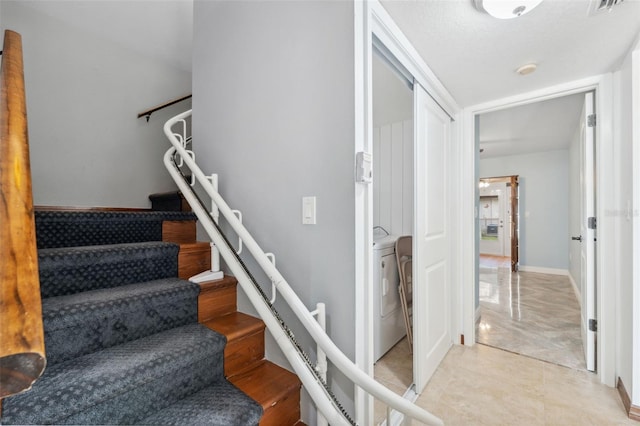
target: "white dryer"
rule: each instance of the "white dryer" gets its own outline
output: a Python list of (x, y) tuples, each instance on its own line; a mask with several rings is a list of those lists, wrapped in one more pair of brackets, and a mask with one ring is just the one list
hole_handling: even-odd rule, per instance
[(400, 340), (406, 335), (406, 331), (403, 319), (398, 289), (399, 278), (395, 253), (395, 243), (398, 236), (374, 237), (373, 249), (374, 259), (374, 356), (375, 362), (379, 359)]

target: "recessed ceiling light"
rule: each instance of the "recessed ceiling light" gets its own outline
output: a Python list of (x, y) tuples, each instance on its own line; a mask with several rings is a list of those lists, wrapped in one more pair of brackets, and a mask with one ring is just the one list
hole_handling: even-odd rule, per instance
[(479, 10), (487, 13), (490, 15), (499, 19), (509, 19), (521, 16), (531, 11), (543, 1), (541, 0), (474, 0), (475, 7)]
[(537, 65), (533, 63), (529, 63), (520, 67), (516, 70), (517, 73), (521, 75), (526, 75), (532, 73), (537, 69)]

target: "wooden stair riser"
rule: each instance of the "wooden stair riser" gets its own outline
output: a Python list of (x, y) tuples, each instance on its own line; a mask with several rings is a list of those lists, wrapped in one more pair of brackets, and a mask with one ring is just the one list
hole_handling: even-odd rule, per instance
[(265, 410), (259, 424), (261, 426), (269, 426), (294, 425), (298, 423), (301, 417), (300, 406), (300, 397), (299, 399), (300, 388), (293, 390), (282, 399), (281, 399), (274, 405)]
[(196, 242), (196, 220), (191, 221), (164, 221), (162, 224), (162, 235), (163, 241), (181, 244), (186, 243), (192, 243)]
[(225, 357), (225, 376), (229, 377), (252, 368), (260, 361), (264, 358), (264, 332), (265, 326), (264, 322), (257, 318), (238, 312), (232, 313), (214, 318), (203, 323), (207, 327), (223, 335), (227, 338), (227, 342), (224, 353)]
[(178, 257), (178, 276), (183, 279), (187, 279), (197, 274), (211, 269), (211, 248), (209, 243), (205, 242), (197, 242), (195, 243), (184, 243), (180, 244), (180, 249)]
[(200, 283), (201, 289), (198, 300), (198, 321), (201, 323), (216, 317), (225, 315), (237, 311), (237, 283), (235, 279), (226, 275), (222, 280), (210, 282)]
[(263, 360), (253, 369), (229, 378), (229, 381), (253, 399), (262, 404), (264, 412), (260, 422), (261, 426), (293, 425), (300, 420), (300, 393), (301, 383), (297, 376), (287, 370), (268, 361)]
[(224, 353), (225, 359), (224, 371), (226, 377), (230, 377), (248, 369), (253, 367), (256, 363), (263, 359), (265, 355), (264, 344), (264, 331), (260, 331), (239, 339), (227, 343)]
[(210, 242), (196, 242), (196, 221), (164, 221), (162, 224), (162, 235), (163, 241), (180, 244), (180, 248), (178, 260), (178, 276), (183, 279), (187, 279), (195, 275), (211, 268), (211, 251)]

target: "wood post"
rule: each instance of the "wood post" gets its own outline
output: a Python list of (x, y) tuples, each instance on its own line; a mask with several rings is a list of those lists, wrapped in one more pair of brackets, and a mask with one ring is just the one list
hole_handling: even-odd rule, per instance
[(28, 143), (21, 35), (7, 29), (5, 34), (0, 77), (1, 92), (0, 109), (0, 182), (1, 186), (0, 207), (0, 398), (24, 391), (42, 374), (46, 364), (39, 279)]

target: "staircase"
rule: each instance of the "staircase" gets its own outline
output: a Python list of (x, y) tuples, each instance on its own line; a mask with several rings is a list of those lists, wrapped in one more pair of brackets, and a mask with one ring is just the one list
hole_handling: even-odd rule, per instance
[(36, 211), (35, 217), (47, 365), (45, 372), (29, 391), (3, 399), (1, 424), (98, 424), (295, 425), (300, 421), (300, 380), (290, 372), (264, 359), (264, 324), (260, 320), (236, 311), (236, 280), (228, 276), (219, 281), (196, 284), (184, 279), (209, 267), (209, 244), (195, 241), (195, 217), (191, 212), (120, 210), (64, 211), (60, 210)]

